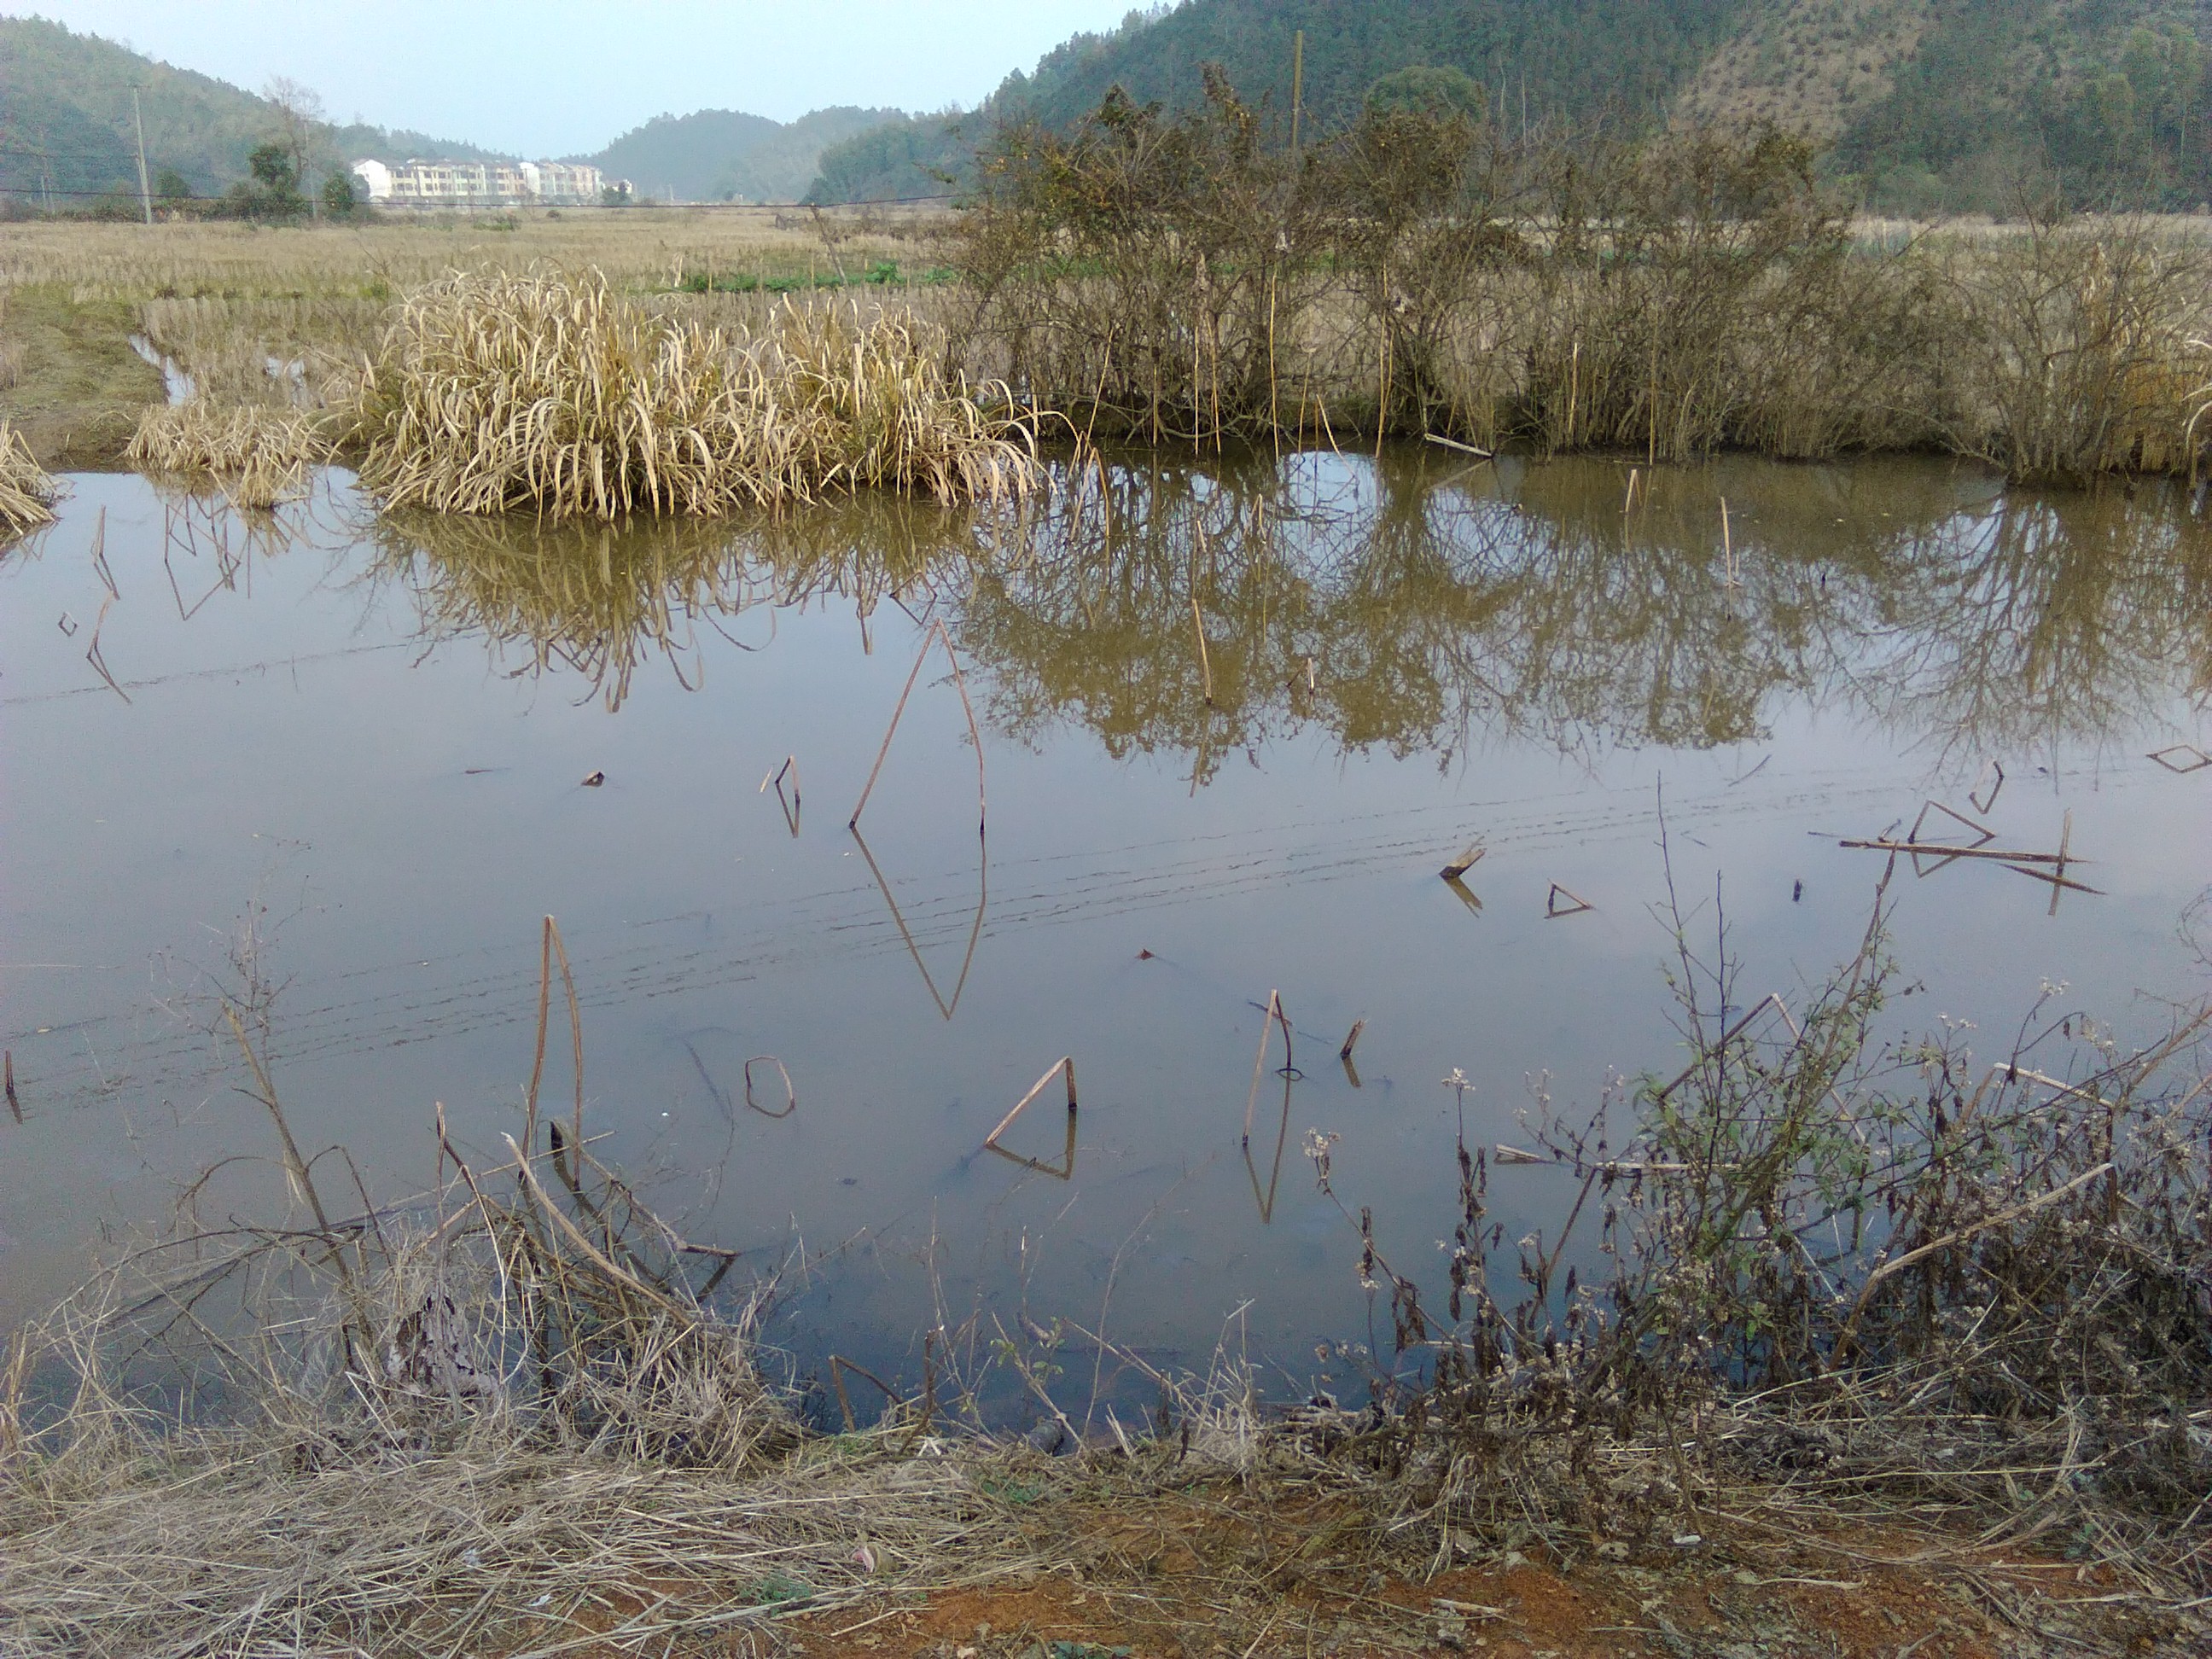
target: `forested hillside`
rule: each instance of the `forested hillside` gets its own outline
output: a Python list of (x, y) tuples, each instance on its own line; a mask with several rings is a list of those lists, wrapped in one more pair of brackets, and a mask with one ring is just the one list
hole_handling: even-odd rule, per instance
[(816, 176), (824, 149), (852, 136), (902, 118), (897, 111), (846, 106), (815, 111), (788, 124), (734, 111), (709, 110), (683, 116), (664, 114), (617, 139), (598, 154), (585, 157), (611, 177), (629, 179), (641, 197), (649, 199), (673, 195), (678, 200), (791, 201), (804, 193)]
[(1116, 31), (1073, 37), (1028, 73), (1012, 73), (980, 110), (959, 120), (904, 118), (826, 151), (813, 198), (846, 200), (927, 192), (963, 171), (975, 137), (1009, 119), (1070, 126), (1117, 84), (1136, 100), (1188, 108), (1201, 95), (1202, 66), (1217, 62), (1245, 99), (1287, 117), (1295, 33), (1304, 31), (1303, 110), (1310, 131), (1347, 120), (1382, 77), (1419, 64), (1456, 70), (1479, 85), (1486, 108), (1509, 130), (1629, 132), (1698, 121), (1769, 119), (1809, 131), (1827, 146), (1831, 174), (1877, 205), (1922, 210), (2005, 210), (2028, 198), (2164, 207), (2191, 206), (2212, 193), (2212, 69), (2204, 42), (2212, 14), (2181, 0), (1190, 0), (1129, 16)]
[[(269, 100), (213, 78), (153, 61), (116, 44), (40, 19), (0, 18), (0, 195), (80, 206), (108, 192), (136, 196), (138, 177), (131, 88), (139, 85), (149, 178), (172, 173), (191, 195), (215, 195), (246, 175), (248, 153), (278, 133), (281, 114)], [(413, 153), (479, 158), (489, 152), (451, 141), (374, 127), (319, 125), (323, 166), (334, 167), (363, 155), (397, 159)]]

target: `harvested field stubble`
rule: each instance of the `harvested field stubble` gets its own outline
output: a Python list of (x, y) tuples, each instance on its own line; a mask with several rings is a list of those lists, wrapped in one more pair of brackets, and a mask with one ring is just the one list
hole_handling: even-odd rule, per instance
[(960, 380), (945, 373), (942, 351), (921, 325), (838, 304), (783, 305), (763, 335), (734, 339), (714, 329), (653, 316), (613, 292), (601, 277), (457, 276), (409, 298), (363, 377), (356, 409), (363, 482), (389, 505), (479, 514), (522, 507), (553, 518), (719, 514), (874, 486), (952, 501), (1003, 499), (1027, 492), (1034, 474), (1034, 431), (1011, 413), (987, 414)]

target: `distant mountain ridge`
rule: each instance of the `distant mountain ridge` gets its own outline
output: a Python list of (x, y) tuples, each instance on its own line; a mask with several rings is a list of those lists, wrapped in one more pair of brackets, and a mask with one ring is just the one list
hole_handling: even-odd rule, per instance
[(1203, 65), (1217, 62), (1246, 101), (1288, 115), (1295, 36), (1304, 31), (1302, 117), (1311, 133), (1352, 118), (1375, 81), (1416, 64), (1456, 69), (1481, 86), (1501, 124), (1632, 132), (1693, 122), (1774, 120), (1829, 143), (1832, 171), (1875, 204), (1913, 211), (2018, 207), (2021, 195), (2058, 194), (2079, 203), (2185, 208), (2212, 195), (2212, 9), (2203, 0), (1185, 0), (1131, 14), (1117, 29), (1073, 36), (1027, 73), (1016, 71), (975, 112), (956, 118), (904, 117), (827, 149), (809, 199), (848, 202), (936, 191), (963, 171), (981, 136), (1005, 120), (1072, 127), (1117, 85), (1136, 100), (1189, 109), (1201, 98)]
[[(115, 43), (39, 18), (0, 18), (0, 193), (75, 205), (109, 191), (136, 196), (138, 170), (130, 88), (139, 84), (149, 178), (173, 171), (193, 194), (213, 196), (246, 175), (248, 153), (277, 131), (277, 112), (270, 100), (219, 80), (154, 60)], [(348, 124), (324, 128), (326, 166), (334, 167), (368, 155), (387, 161), (428, 154), (471, 160), (495, 159), (495, 151), (410, 131)]]
[(846, 106), (817, 110), (787, 124), (735, 111), (706, 110), (683, 116), (664, 114), (625, 134), (596, 154), (572, 158), (597, 165), (608, 177), (629, 179), (641, 198), (697, 201), (796, 201), (814, 180), (823, 149), (860, 132), (902, 118), (900, 111)]

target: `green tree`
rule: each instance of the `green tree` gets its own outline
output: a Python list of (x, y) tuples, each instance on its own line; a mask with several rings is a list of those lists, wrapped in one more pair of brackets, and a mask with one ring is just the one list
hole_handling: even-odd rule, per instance
[(320, 191), (325, 210), (334, 217), (349, 216), (356, 210), (358, 201), (354, 179), (349, 173), (333, 172), (325, 177)]
[(226, 197), (228, 210), (245, 217), (283, 219), (298, 216), (307, 208), (289, 147), (283, 142), (274, 141), (258, 145), (248, 157), (250, 178), (233, 186)]
[(1449, 66), (1415, 64), (1380, 77), (1370, 87), (1364, 98), (1367, 109), (1378, 112), (1401, 112), (1447, 119), (1456, 116), (1481, 120), (1486, 112), (1487, 99), (1483, 87), (1461, 70)]
[(153, 185), (153, 194), (157, 200), (173, 204), (188, 200), (193, 193), (190, 185), (181, 173), (173, 167), (163, 167), (156, 173)]

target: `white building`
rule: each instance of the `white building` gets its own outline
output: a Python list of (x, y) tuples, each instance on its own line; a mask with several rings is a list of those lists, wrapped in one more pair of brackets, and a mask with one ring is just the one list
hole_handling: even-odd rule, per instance
[(459, 207), (597, 204), (604, 185), (599, 169), (587, 165), (545, 161), (514, 163), (411, 159), (395, 167), (371, 159), (355, 163), (352, 170), (372, 204), (391, 206)]
[(380, 161), (369, 159), (356, 162), (351, 169), (369, 201), (377, 204), (389, 202), (393, 193), (393, 176), (391, 168)]

